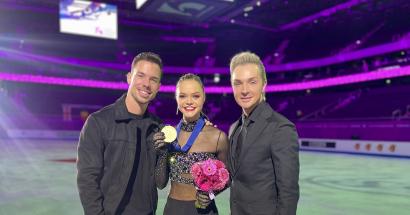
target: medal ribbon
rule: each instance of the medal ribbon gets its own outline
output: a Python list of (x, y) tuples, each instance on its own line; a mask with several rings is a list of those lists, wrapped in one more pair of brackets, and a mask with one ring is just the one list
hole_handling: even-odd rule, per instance
[[(198, 120), (192, 132), (185, 145), (181, 148), (177, 141), (174, 141), (173, 145), (175, 150), (178, 151), (182, 152), (186, 152), (190, 149), (197, 138), (202, 129), (205, 124), (205, 119), (201, 116)], [(177, 135), (178, 137), (181, 130), (182, 122), (182, 119), (177, 126)]]

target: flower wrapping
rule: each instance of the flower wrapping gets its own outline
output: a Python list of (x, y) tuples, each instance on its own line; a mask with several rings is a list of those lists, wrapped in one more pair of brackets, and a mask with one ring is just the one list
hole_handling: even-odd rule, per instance
[(226, 185), (229, 179), (229, 172), (225, 167), (224, 163), (218, 160), (214, 159), (207, 159), (207, 160), (199, 162), (194, 163), (191, 168), (191, 173), (195, 186), (200, 190), (209, 193), (210, 198), (213, 199), (215, 191), (219, 191), (223, 189)]

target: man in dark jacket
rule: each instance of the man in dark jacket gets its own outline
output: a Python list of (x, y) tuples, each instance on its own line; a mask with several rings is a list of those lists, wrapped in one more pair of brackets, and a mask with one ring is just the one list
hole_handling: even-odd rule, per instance
[(78, 147), (77, 171), (77, 183), (81, 201), (85, 214), (90, 215), (104, 214), (108, 215), (121, 214), (146, 215), (155, 214), (158, 199), (154, 176), (154, 171), (156, 163), (156, 153), (149, 141), (153, 133), (157, 131), (160, 123), (158, 118), (146, 112), (149, 102), (154, 99), (159, 90), (162, 73), (162, 62), (159, 56), (153, 53), (141, 53), (135, 57), (132, 63), (131, 71), (127, 75), (128, 91), (114, 103), (90, 115), (81, 132)]
[(230, 206), (232, 215), (295, 215), (299, 196), (298, 176), (299, 178), (298, 138), (294, 124), (271, 108), (269, 104), (265, 102), (265, 89), (267, 82), (265, 68), (257, 55), (249, 52), (244, 52), (236, 55), (232, 58), (230, 66), (232, 86), (235, 100), (242, 109), (242, 117), (231, 126), (229, 133), (230, 149), (228, 164), (231, 174), (231, 183)]

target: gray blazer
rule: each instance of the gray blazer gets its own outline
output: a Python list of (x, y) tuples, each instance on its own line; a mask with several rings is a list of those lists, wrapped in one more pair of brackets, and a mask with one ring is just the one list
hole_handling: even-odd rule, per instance
[[(298, 136), (294, 124), (283, 116), (273, 110), (266, 102), (261, 102), (255, 109), (250, 117), (251, 123), (245, 140), (243, 144), (238, 164), (234, 167), (233, 162), (233, 158), (232, 147), (230, 147), (228, 166), (230, 170), (232, 183), (231, 183), (230, 206), (232, 215), (291, 215), (296, 214), (297, 204), (299, 197), (299, 188), (298, 184), (299, 176)], [(238, 128), (239, 120), (231, 125), (229, 132), (229, 138), (231, 146), (237, 142), (237, 135), (234, 134)]]

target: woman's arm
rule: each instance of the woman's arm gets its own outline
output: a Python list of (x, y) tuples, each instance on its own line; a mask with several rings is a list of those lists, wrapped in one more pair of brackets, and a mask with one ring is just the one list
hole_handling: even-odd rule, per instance
[(153, 139), (153, 144), (156, 151), (157, 156), (155, 168), (155, 180), (157, 188), (161, 189), (165, 188), (168, 182), (169, 176), (169, 169), (167, 161), (168, 157), (168, 152), (167, 145), (164, 141), (165, 137), (163, 132), (158, 132), (154, 134)]
[[(227, 135), (222, 131), (220, 131), (219, 136), (217, 142), (217, 158), (224, 163), (226, 168), (228, 164), (227, 163), (229, 147), (229, 143)], [(217, 195), (222, 192), (228, 188), (230, 184), (230, 179), (222, 190), (215, 192), (215, 195)]]
[(217, 158), (225, 164), (226, 167), (227, 165), (227, 161), (229, 146), (229, 142), (226, 134), (222, 131), (219, 132), (219, 137), (218, 137), (216, 150), (217, 156)]

